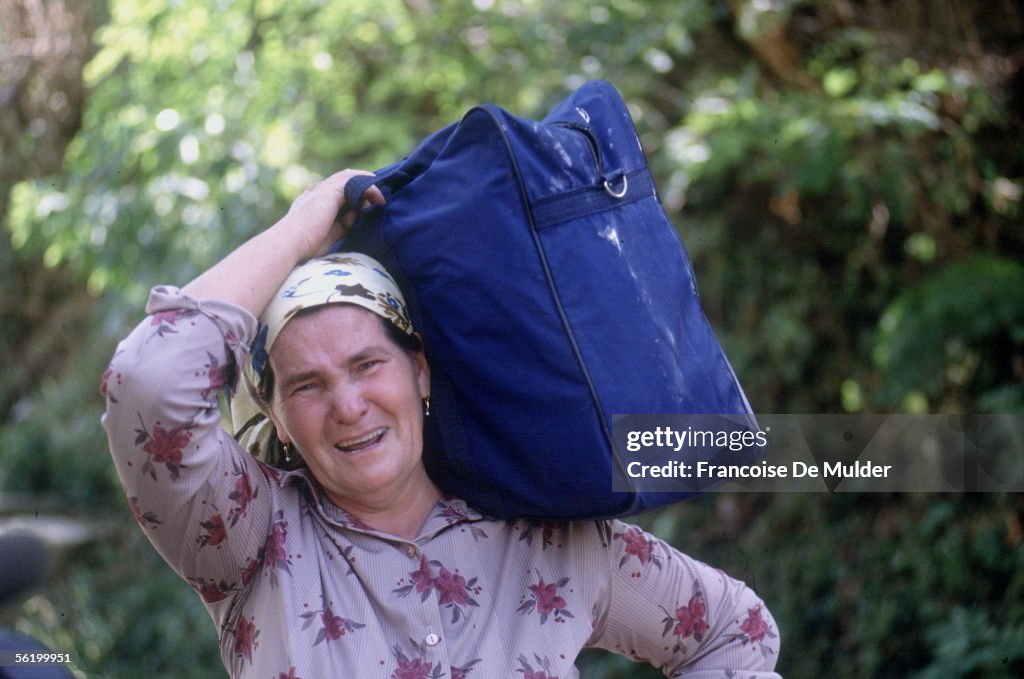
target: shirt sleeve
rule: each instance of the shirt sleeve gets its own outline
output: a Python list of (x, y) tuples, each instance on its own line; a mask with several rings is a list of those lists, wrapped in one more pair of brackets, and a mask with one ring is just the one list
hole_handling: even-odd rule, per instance
[(637, 527), (618, 521), (605, 523), (605, 534), (609, 541), (607, 586), (597, 606), (594, 630), (588, 645), (601, 648), (652, 664), (671, 678), (716, 679), (735, 676), (779, 679), (774, 670), (780, 642), (778, 627), (764, 604), (750, 588), (722, 572), (687, 556)]
[(224, 612), (258, 567), (271, 526), (274, 479), (272, 471), (244, 452), (222, 427), (217, 393), (233, 381), (236, 366), (245, 358), (248, 339), (254, 335), (256, 321), (247, 311), (229, 304), (193, 300), (172, 287), (156, 287), (150, 294), (146, 317), (118, 347), (101, 385), (107, 404), (103, 420), (115, 466), (137, 522), (164, 559), (201, 594), (216, 619), (218, 609)]

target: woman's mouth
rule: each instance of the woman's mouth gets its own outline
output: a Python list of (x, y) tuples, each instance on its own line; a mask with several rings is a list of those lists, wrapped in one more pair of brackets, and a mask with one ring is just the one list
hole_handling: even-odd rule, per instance
[(378, 444), (383, 438), (387, 432), (387, 428), (383, 427), (362, 436), (341, 441), (335, 444), (335, 449), (343, 453), (350, 454), (361, 452)]

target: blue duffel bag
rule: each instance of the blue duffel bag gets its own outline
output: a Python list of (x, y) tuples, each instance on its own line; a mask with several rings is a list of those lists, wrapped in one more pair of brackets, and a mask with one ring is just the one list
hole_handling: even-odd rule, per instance
[(414, 325), (423, 336), (431, 369), (431, 415), (426, 421), (425, 460), (430, 474), (438, 486), (499, 517), (592, 518), (628, 515), (687, 497), (692, 492), (612, 492), (612, 474), (623, 470), (612, 443), (612, 415), (636, 413), (750, 413), (749, 403), (700, 307), (691, 265), (675, 230), (665, 216), (627, 107), (610, 83), (595, 80), (583, 86), (541, 121), (519, 118), (491, 104), (472, 108), (461, 121), (430, 135), (408, 158), (346, 186), (347, 204), (354, 205), (370, 183), (379, 186), (388, 198), (386, 206), (365, 210), (340, 248), (365, 252), (379, 259), (395, 276), (405, 294)]

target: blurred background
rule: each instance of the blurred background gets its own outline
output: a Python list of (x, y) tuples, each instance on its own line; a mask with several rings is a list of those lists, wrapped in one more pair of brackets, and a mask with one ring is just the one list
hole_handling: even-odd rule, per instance
[[(401, 158), (427, 133), (458, 119), (473, 104), (490, 100), (520, 115), (537, 117), (587, 79), (608, 78), (630, 104), (665, 205), (693, 259), (704, 305), (757, 411), (776, 413), (1020, 413), (1024, 408), (1024, 5), (1015, 0), (559, 0), (159, 0), (4, 0), (0, 5), (0, 356), (0, 526), (22, 525), (43, 531), (60, 558), (47, 585), (0, 617), (4, 623), (73, 655), (78, 677), (223, 677), (213, 627), (192, 590), (163, 565), (137, 528), (116, 481), (100, 425), (99, 379), (117, 340), (140, 318), (147, 289), (156, 283), (183, 283), (280, 215), (308, 182), (342, 167), (376, 168)], [(786, 677), (1024, 677), (1024, 498), (1011, 494), (712, 494), (640, 519), (672, 544), (753, 584), (775, 614), (784, 636), (779, 668)], [(658, 673), (612, 656), (588, 651), (580, 661), (584, 678), (653, 677)]]

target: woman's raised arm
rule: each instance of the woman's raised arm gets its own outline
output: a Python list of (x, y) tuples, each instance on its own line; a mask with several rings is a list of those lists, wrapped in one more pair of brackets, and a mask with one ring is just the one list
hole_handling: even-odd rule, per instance
[[(351, 211), (340, 223), (336, 218), (344, 203), (344, 186), (353, 176), (371, 174), (363, 171), (347, 169), (336, 173), (312, 185), (294, 202), (286, 215), (272, 226), (248, 241), (182, 289), (182, 293), (198, 300), (213, 300), (227, 302), (240, 306), (258, 317), (289, 272), (300, 262), (326, 252), (332, 243), (339, 239), (356, 215)], [(384, 196), (376, 186), (365, 191), (363, 204), (384, 205)]]
[[(278, 503), (274, 498), (276, 471), (258, 464), (222, 427), (217, 395), (246, 358), (246, 347), (256, 334), (256, 318), (295, 264), (328, 248), (347, 225), (335, 221), (343, 202), (345, 182), (359, 172), (346, 169), (309, 188), (281, 220), (237, 249), (182, 290), (162, 286), (153, 290), (147, 308), (149, 315), (120, 345), (101, 383), (108, 404), (103, 420), (117, 470), (137, 522), (169, 564), (201, 594), (219, 623), (230, 612), (232, 599), (259, 569), (266, 566), (268, 540), (276, 539)], [(367, 202), (381, 204), (384, 197), (373, 187), (365, 193)]]

